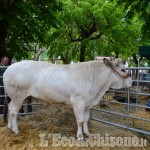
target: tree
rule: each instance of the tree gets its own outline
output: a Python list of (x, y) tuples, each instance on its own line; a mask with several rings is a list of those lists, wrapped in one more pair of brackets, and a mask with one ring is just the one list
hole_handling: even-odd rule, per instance
[(125, 21), (123, 21), (124, 13), (124, 6), (116, 6), (116, 2), (111, 2), (100, 0), (88, 0), (80, 1), (66, 0), (63, 4), (63, 13), (58, 13), (57, 16), (60, 25), (58, 29), (54, 28), (48, 31), (46, 38), (46, 44), (49, 48), (49, 53), (50, 57), (54, 56), (58, 57), (59, 55), (63, 59), (64, 63), (68, 63), (71, 60), (82, 61), (94, 59), (95, 55), (101, 55), (110, 56), (115, 55), (115, 57), (124, 56), (124, 59), (132, 53), (136, 51), (138, 46), (137, 40), (141, 33), (140, 30), (142, 22), (138, 20), (136, 15), (131, 21), (132, 25)]
[(28, 53), (29, 51), (33, 51), (33, 47), (34, 43), (41, 45), (42, 45), (45, 33), (46, 33), (49, 28), (56, 25), (55, 13), (61, 8), (61, 6), (60, 2), (56, 0), (51, 0), (49, 3), (49, 0), (41, 0), (43, 1), (37, 0), (11, 0), (7, 1), (5, 0), (1, 0), (0, 3), (0, 58), (5, 55), (9, 56), (10, 58), (15, 57), (19, 59), (23, 57), (28, 57)]
[[(117, 0), (118, 5), (122, 5), (126, 6), (124, 7), (126, 11), (124, 17), (128, 23), (131, 23), (132, 18), (136, 16), (138, 13), (138, 19), (143, 20), (142, 28), (141, 29), (141, 33), (142, 31), (141, 37), (138, 38), (142, 41), (140, 41), (140, 45), (138, 46), (143, 45), (149, 45), (150, 43), (150, 38), (149, 40), (150, 34), (150, 25), (149, 27), (150, 21), (150, 1), (148, 0), (138, 0), (140, 1), (134, 0)], [(138, 56), (137, 54), (139, 53), (134, 53), (133, 55), (133, 59), (136, 65), (137, 67), (138, 65)], [(142, 58), (142, 56), (140, 59), (141, 62)]]
[(149, 40), (150, 34), (150, 25), (149, 27), (150, 21), (150, 1), (148, 0), (131, 0), (133, 1), (129, 0), (117, 0), (119, 6), (120, 5), (124, 5), (126, 10), (127, 10), (125, 15), (124, 18), (125, 18), (129, 21), (137, 14), (139, 15), (139, 19), (142, 19), (144, 22), (142, 28), (143, 35), (142, 38), (147, 39)]

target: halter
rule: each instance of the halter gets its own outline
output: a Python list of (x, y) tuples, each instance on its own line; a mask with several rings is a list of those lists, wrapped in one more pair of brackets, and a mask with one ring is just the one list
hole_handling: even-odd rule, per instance
[(117, 76), (118, 76), (123, 80), (128, 79), (126, 78), (130, 77), (129, 73), (128, 73), (125, 75), (124, 76), (122, 75), (114, 69), (112, 68), (111, 68), (113, 73)]

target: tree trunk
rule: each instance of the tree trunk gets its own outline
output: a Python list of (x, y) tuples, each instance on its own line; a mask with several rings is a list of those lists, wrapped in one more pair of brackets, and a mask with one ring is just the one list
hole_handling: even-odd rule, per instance
[[(13, 54), (10, 53), (10, 51), (7, 51), (6, 46), (7, 39), (8, 33), (9, 23), (11, 22), (11, 18), (12, 20), (15, 14), (16, 16), (16, 7), (17, 9), (16, 4), (22, 1), (16, 0), (1, 0), (0, 5), (0, 14), (3, 15), (1, 16), (5, 18), (3, 19), (4, 18), (1, 19), (0, 20), (0, 59), (4, 56), (10, 57), (9, 58), (10, 60), (10, 64), (13, 57)], [(7, 19), (10, 18), (9, 20)]]
[(84, 42), (81, 43), (80, 54), (80, 62), (84, 62), (85, 60), (85, 52), (86, 46)]
[(137, 68), (138, 66), (138, 60), (135, 53), (134, 55), (133, 53), (133, 60), (136, 65)]
[(1, 20), (0, 21), (0, 60), (3, 56), (7, 55), (7, 53), (5, 47), (5, 43), (7, 35), (8, 23), (8, 22), (3, 19)]
[(115, 51), (115, 58), (119, 58), (119, 54), (118, 51)]
[(35, 53), (33, 60), (35, 61), (39, 61), (39, 58), (43, 51), (42, 49), (43, 48), (39, 49), (37, 53)]

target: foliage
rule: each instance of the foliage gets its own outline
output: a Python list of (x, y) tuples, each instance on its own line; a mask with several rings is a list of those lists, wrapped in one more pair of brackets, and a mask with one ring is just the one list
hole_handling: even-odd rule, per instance
[(0, 3), (0, 27), (1, 25), (0, 32), (0, 53), (1, 53), (0, 57), (3, 55), (8, 55), (12, 57), (15, 57), (19, 59), (23, 57), (28, 57), (28, 52), (33, 51), (34, 42), (35, 43), (41, 45), (43, 44), (44, 35), (51, 26), (55, 26), (56, 25), (55, 12), (57, 12), (61, 6), (60, 7), (60, 2), (57, 0), (50, 0), (52, 1), (46, 0), (19, 0), (21, 1), (15, 0), (11, 0), (7, 1), (5, 0), (1, 0)]
[(31, 58), (36, 49), (35, 48), (35, 43), (40, 48), (44, 47), (48, 49), (48, 54), (50, 58), (61, 56), (64, 63), (70, 63), (71, 60), (76, 61), (85, 61), (94, 59), (97, 55), (121, 57), (125, 60), (127, 58), (132, 56), (135, 61), (138, 53), (138, 47), (143, 44), (148, 45), (150, 40), (144, 40), (149, 38), (149, 19), (150, 5), (148, 0), (143, 1), (115, 0), (82, 0), (78, 1), (74, 0), (66, 0), (62, 1), (56, 0), (19, 0), (8, 0), (10, 1), (2, 0), (0, 2), (0, 58), (4, 55), (9, 55), (10, 57), (14, 57), (18, 59), (25, 58)]
[(55, 28), (49, 30), (45, 38), (45, 42), (49, 49), (49, 53), (48, 53), (50, 57), (54, 56), (56, 57), (61, 56), (64, 62), (64, 63), (68, 63), (72, 60), (77, 61), (82, 61), (94, 59), (96, 55), (114, 56), (118, 57), (118, 55), (124, 58), (124, 59), (130, 56), (134, 53), (137, 53), (138, 47), (140, 43), (137, 40), (141, 35), (140, 29), (143, 22), (139, 20), (137, 14), (132, 18), (130, 23), (123, 19), (125, 13), (124, 10), (124, 6), (116, 6), (116, 2), (112, 2), (101, 0), (80, 0), (82, 1), (65, 0), (63, 4), (63, 12), (60, 12), (56, 15), (59, 21), (59, 26), (56, 30)]
[(150, 35), (150, 1), (148, 0), (131, 0), (133, 1), (129, 0), (119, 0), (117, 1), (119, 6), (121, 4), (125, 6), (125, 8), (127, 11), (125, 15), (125, 18), (129, 21), (137, 14), (139, 15), (139, 19), (143, 19), (144, 22), (142, 28), (143, 36), (141, 37), (149, 41), (150, 41), (149, 39)]

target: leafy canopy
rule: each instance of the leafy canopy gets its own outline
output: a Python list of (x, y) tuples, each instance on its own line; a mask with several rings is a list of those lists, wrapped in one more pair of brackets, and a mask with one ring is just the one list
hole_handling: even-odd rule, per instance
[(123, 6), (117, 6), (115, 1), (111, 2), (102, 0), (86, 0), (82, 1), (65, 0), (63, 3), (63, 11), (58, 13), (57, 17), (59, 21), (59, 28), (51, 28), (48, 32), (45, 38), (46, 45), (49, 49), (49, 57), (55, 56), (56, 57), (61, 56), (62, 60), (63, 58), (64, 63), (68, 63), (72, 60), (77, 61), (82, 61), (94, 59), (96, 55), (114, 56), (112, 55), (118, 56), (119, 53), (121, 57), (126, 58), (137, 52), (139, 44), (137, 40), (141, 35), (140, 30), (143, 22), (138, 19), (138, 15), (136, 15), (131, 19), (131, 23), (128, 23), (124, 18), (125, 11)]

